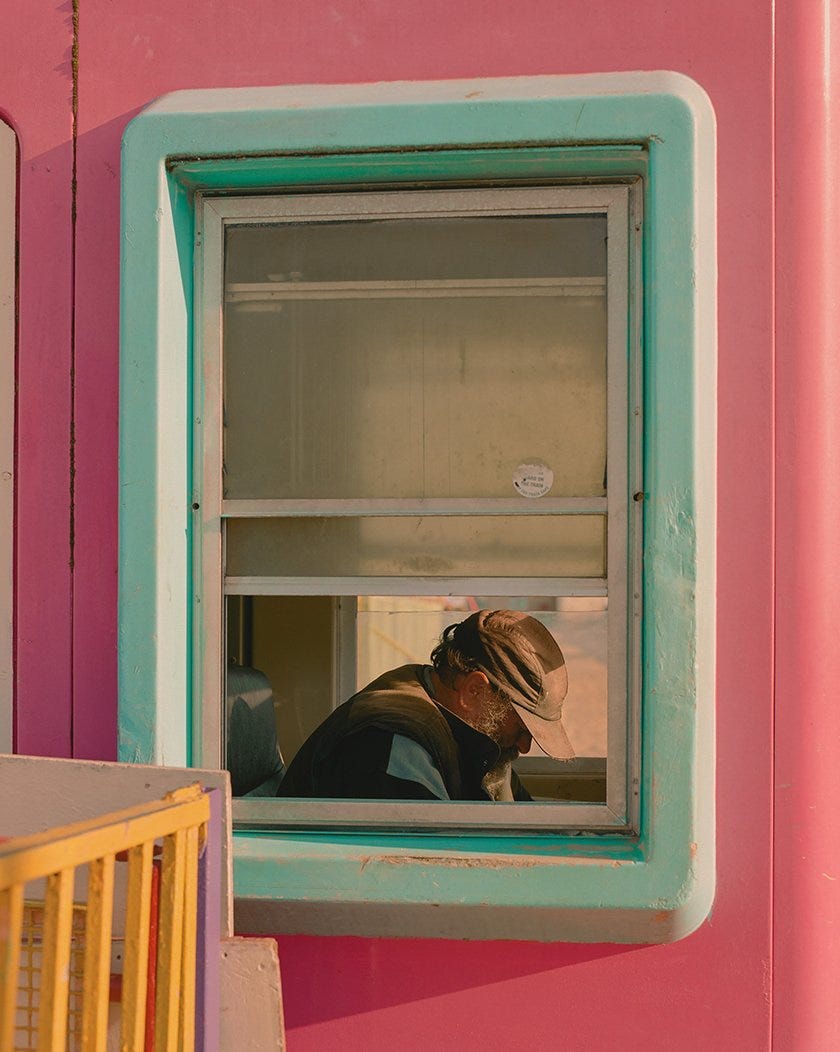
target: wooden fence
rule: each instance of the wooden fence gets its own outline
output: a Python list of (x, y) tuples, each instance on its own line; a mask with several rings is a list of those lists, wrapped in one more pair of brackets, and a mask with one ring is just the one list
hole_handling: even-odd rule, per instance
[[(116, 867), (127, 865), (124, 929), (125, 946), (121, 987), (120, 1047), (128, 1052), (192, 1050), (196, 1043), (196, 949), (199, 912), (206, 918), (215, 906), (199, 908), (199, 859), (210, 820), (210, 797), (197, 785), (173, 791), (160, 801), (142, 804), (38, 834), (0, 842), (0, 1050), (21, 1047), (63, 1052), (74, 1033), (74, 1012), (80, 1046), (87, 1052), (105, 1052), (107, 1044)], [(37, 967), (23, 959), (31, 940), (32, 903), (26, 899), (26, 884), (45, 879)], [(86, 872), (86, 902), (74, 902), (78, 871)], [(81, 1007), (71, 1005), (70, 990), (72, 977), (77, 978)], [(16, 1044), (29, 1030), (37, 1032), (37, 1044)], [(27, 994), (28, 1014), (21, 1020), (21, 993)], [(71, 967), (75, 951), (81, 969)]]

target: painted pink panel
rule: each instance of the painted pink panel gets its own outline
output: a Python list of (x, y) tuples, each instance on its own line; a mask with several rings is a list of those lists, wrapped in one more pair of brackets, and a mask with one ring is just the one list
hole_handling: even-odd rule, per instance
[(116, 459), (118, 139), (127, 119), (157, 94), (184, 87), (485, 76), (666, 68), (687, 72), (707, 89), (718, 112), (720, 138), (720, 273), (719, 754), (719, 882), (714, 915), (696, 935), (669, 947), (633, 948), (298, 938), (280, 939), (290, 1050), (417, 1048), (525, 1048), (540, 1040), (545, 1047), (694, 1049), (763, 1049), (769, 1040), (772, 547), (771, 194), (772, 79), (770, 5), (762, 0), (742, 3), (638, 0), (630, 23), (626, 4), (617, 0), (532, 0), (524, 9), (498, 0), (463, 0), (459, 3), (355, 0), (224, 3), (188, 0), (177, 6), (155, 0), (119, 12), (104, 0), (84, 0), (81, 13), (78, 257), (76, 279), (76, 443), (77, 465), (75, 627), (76, 738), (86, 755), (111, 755), (114, 720), (114, 603)]
[(17, 690), (16, 741), (18, 751), (60, 756), (71, 754), (71, 631), (70, 510), (72, 233), (71, 228), (72, 128), (71, 11), (31, 4), (23, 0), (8, 0), (3, 9), (4, 43), (0, 72), (0, 107), (18, 134), (20, 154), (19, 211), (19, 268), (16, 557), (16, 686)]
[(840, 509), (840, 264), (837, 257), (840, 203), (836, 177), (840, 166), (840, 70), (840, 11), (837, 4), (784, 4), (778, 8), (776, 121), (777, 223), (776, 385), (777, 395), (777, 613), (776, 710), (775, 977), (774, 1030), (779, 1048), (830, 1049), (840, 1048), (840, 1014), (837, 1010), (840, 969), (840, 818), (837, 797), (840, 736), (838, 617)]
[[(74, 756), (87, 759), (116, 759), (117, 723), (116, 692), (117, 514), (119, 194), (120, 139), (126, 120), (116, 120), (88, 130), (81, 121), (77, 148), (78, 186), (77, 253), (79, 264), (76, 277), (75, 319), (76, 327), (75, 385), (76, 429), (76, 478), (73, 641), (74, 645), (73, 686), (75, 698), (87, 700), (74, 706)], [(80, 98), (80, 113), (87, 110)]]
[[(283, 937), (278, 940), (289, 1052), (318, 1052), (336, 1047), (349, 1052), (369, 1052), (399, 1048), (401, 1052), (422, 1052), (430, 1047), (465, 1052), (570, 1048), (600, 1052), (617, 1048), (671, 1052), (708, 1052), (710, 1047), (735, 1052), (768, 1048), (769, 976), (763, 970), (752, 925), (719, 915), (693, 937), (668, 947), (633, 947), (609, 945), (549, 945), (509, 942), (484, 943)], [(756, 972), (767, 981), (755, 983)]]

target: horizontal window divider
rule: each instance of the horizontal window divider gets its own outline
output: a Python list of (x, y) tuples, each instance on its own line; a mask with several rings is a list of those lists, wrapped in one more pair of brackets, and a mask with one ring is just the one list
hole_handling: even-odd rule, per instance
[(607, 773), (607, 757), (591, 756), (578, 756), (566, 761), (562, 761), (562, 767), (558, 767), (558, 761), (544, 756), (522, 755), (514, 761), (514, 766), (517, 771), (524, 771), (530, 774), (540, 774), (555, 775), (559, 773), (566, 775), (598, 775)]
[(606, 277), (550, 277), (521, 279), (379, 280), (307, 282), (279, 281), (252, 283), (232, 283), (227, 286), (225, 298), (228, 303), (262, 302), (280, 300), (324, 299), (429, 298), (516, 296), (604, 296), (606, 292)]
[(588, 216), (602, 212), (622, 202), (626, 196), (626, 186), (635, 181), (632, 177), (628, 182), (588, 183), (586, 204), (580, 204), (580, 186), (510, 187), (482, 190), (478, 199), (474, 188), (385, 190), (380, 192), (363, 191), (334, 194), (325, 193), (280, 195), (272, 198), (267, 209), (265, 197), (250, 195), (222, 198), (206, 197), (204, 205), (206, 211), (214, 213), (225, 223), (233, 225), (314, 222), (353, 222), (383, 219), (432, 219), (531, 216)]
[(381, 577), (322, 577), (228, 576), (224, 582), (224, 595), (328, 595), (332, 596), (383, 595), (522, 596), (607, 597), (607, 581), (603, 578), (507, 578)]
[[(529, 831), (548, 833), (575, 832), (627, 832), (626, 818), (617, 814), (605, 805), (569, 802), (538, 802), (410, 801), (377, 800), (373, 801), (281, 798), (238, 798), (233, 800), (233, 818), (236, 829), (269, 830), (279, 832), (298, 829), (353, 832), (362, 829), (405, 834), (408, 824), (413, 832), (462, 832), (480, 836), (485, 833), (519, 836)], [(477, 822), (477, 808), (481, 817)]]
[(444, 516), (549, 515), (598, 515), (608, 513), (607, 497), (566, 497), (544, 498), (513, 497), (505, 498), (374, 499), (226, 499), (221, 502), (221, 518), (355, 517)]

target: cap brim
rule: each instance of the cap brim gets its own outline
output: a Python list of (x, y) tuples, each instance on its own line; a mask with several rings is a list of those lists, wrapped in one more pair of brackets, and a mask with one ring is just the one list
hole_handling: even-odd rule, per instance
[(559, 760), (569, 760), (575, 758), (575, 753), (564, 727), (561, 719), (551, 721), (542, 719), (531, 711), (517, 704), (516, 709), (517, 713), (538, 745), (547, 756)]

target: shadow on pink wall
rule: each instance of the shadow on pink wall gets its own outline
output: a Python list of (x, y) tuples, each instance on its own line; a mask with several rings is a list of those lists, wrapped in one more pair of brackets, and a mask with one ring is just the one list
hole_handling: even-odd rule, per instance
[(77, 218), (76, 222), (74, 375), (75, 379), (74, 510), (73, 726), (75, 755), (82, 758), (111, 759), (116, 757), (117, 719), (117, 675), (116, 652), (118, 456), (120, 140), (125, 127), (138, 110), (133, 110), (93, 129), (81, 130), (77, 140)]
[(545, 944), (505, 941), (479, 942), (435, 940), (370, 939), (351, 937), (278, 936), (277, 941), (280, 955), (285, 1021), (288, 1030), (341, 1018), (524, 978), (633, 951), (639, 953), (656, 947), (603, 944)]

